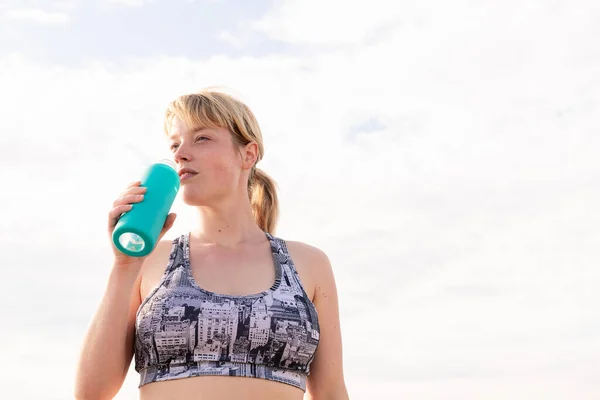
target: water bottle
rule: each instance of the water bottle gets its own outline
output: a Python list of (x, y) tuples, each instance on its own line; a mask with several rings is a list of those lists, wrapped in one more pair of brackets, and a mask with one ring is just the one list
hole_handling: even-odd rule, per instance
[(122, 215), (118, 221), (113, 231), (112, 238), (113, 243), (118, 250), (127, 255), (135, 257), (142, 257), (147, 255), (153, 250), (180, 187), (180, 179), (176, 170), (176, 165), (170, 160), (164, 159), (150, 165), (144, 172), (141, 181), (141, 186), (148, 187), (141, 202), (132, 204), (132, 209)]

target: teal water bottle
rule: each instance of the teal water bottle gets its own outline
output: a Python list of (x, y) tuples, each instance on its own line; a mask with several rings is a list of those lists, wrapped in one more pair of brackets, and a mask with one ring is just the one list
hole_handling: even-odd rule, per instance
[(135, 257), (142, 257), (148, 255), (154, 248), (176, 196), (180, 186), (180, 179), (176, 170), (176, 166), (171, 160), (163, 159), (149, 166), (144, 173), (141, 180), (141, 186), (148, 187), (141, 202), (132, 204), (132, 209), (122, 215), (118, 221), (113, 231), (112, 238), (113, 243), (118, 250), (127, 255)]

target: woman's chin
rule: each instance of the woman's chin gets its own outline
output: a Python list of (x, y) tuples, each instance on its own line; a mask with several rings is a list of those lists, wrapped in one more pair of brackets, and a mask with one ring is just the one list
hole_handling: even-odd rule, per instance
[(194, 206), (203, 205), (206, 199), (205, 196), (205, 192), (201, 191), (199, 188), (195, 188), (191, 186), (187, 185), (181, 187), (180, 192), (181, 198), (184, 203), (188, 205)]

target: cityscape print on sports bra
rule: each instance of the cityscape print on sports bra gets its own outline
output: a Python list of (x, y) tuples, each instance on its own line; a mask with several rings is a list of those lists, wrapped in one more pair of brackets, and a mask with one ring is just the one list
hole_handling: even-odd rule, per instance
[(310, 366), (319, 342), (320, 332), (317, 311), (304, 289), (284, 241), (265, 232), (270, 242), (277, 276), (272, 287), (263, 292), (247, 296), (220, 295), (203, 289), (193, 280), (189, 260), (189, 232), (174, 240), (166, 269), (161, 281), (142, 303), (136, 316), (135, 368), (140, 374), (139, 388), (148, 383), (204, 375), (244, 376), (284, 382), (306, 391), (306, 379), (310, 372)]

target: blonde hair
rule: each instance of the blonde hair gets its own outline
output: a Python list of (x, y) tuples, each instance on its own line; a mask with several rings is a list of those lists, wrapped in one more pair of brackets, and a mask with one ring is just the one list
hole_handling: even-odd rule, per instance
[(248, 184), (248, 194), (256, 223), (265, 232), (274, 233), (279, 214), (279, 207), (275, 181), (262, 170), (255, 166), (264, 156), (264, 150), (262, 134), (258, 123), (254, 115), (247, 105), (230, 95), (212, 88), (206, 88), (197, 93), (183, 95), (175, 99), (168, 105), (165, 115), (164, 129), (167, 134), (170, 125), (176, 117), (182, 120), (190, 127), (204, 127), (213, 128), (218, 127), (228, 129), (232, 136), (234, 144), (239, 149), (252, 141), (258, 143), (258, 153), (257, 160), (250, 173)]

